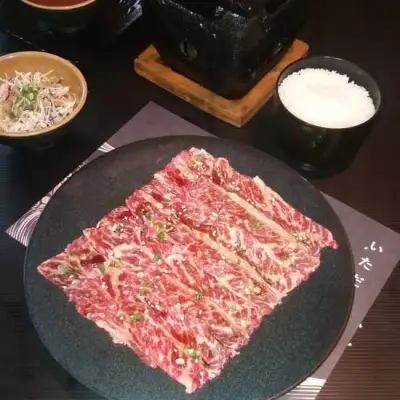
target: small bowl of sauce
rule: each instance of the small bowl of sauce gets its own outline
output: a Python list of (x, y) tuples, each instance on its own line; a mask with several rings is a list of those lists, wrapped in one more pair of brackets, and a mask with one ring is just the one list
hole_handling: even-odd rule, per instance
[(66, 33), (72, 33), (84, 29), (92, 19), (98, 11), (103, 0), (26, 0), (20, 0), (29, 9), (27, 10), (33, 14), (33, 17), (37, 19), (44, 24), (46, 28), (56, 31), (60, 31)]

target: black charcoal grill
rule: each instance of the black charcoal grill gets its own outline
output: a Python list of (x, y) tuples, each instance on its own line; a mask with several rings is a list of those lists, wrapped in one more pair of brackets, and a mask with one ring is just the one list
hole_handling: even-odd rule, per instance
[(148, 0), (143, 3), (145, 12), (150, 19), (153, 43), (164, 62), (174, 70), (218, 94), (230, 99), (242, 97), (276, 64), (291, 45), (306, 19), (309, 7), (309, 0), (219, 0), (197, 1), (173, 0)]

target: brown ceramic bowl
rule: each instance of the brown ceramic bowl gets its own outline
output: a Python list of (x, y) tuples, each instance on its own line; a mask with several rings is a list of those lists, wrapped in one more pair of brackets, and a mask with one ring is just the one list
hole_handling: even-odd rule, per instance
[(49, 1), (35, 0), (21, 0), (32, 14), (33, 17), (41, 22), (48, 28), (53, 30), (71, 33), (85, 28), (95, 15), (99, 9), (101, 4), (106, 3), (101, 0), (58, 0), (49, 5)]
[(41, 149), (53, 145), (56, 140), (66, 132), (66, 128), (82, 109), (86, 101), (87, 95), (87, 84), (85, 78), (78, 68), (68, 61), (62, 58), (52, 54), (41, 52), (28, 51), (8, 54), (0, 57), (0, 78), (15, 76), (15, 71), (24, 72), (37, 72), (46, 73), (52, 70), (55, 75), (63, 80), (63, 84), (70, 87), (70, 91), (76, 96), (77, 102), (73, 113), (57, 124), (45, 129), (29, 132), (14, 133), (0, 132), (0, 143), (11, 146), (20, 148)]

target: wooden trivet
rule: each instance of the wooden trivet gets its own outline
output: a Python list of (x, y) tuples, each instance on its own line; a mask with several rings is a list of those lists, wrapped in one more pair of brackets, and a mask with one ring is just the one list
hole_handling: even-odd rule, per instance
[(263, 77), (253, 89), (242, 98), (237, 100), (229, 100), (220, 96), (176, 72), (164, 65), (156, 49), (152, 46), (149, 47), (135, 59), (134, 64), (135, 70), (138, 74), (157, 85), (208, 113), (237, 127), (241, 127), (247, 123), (254, 115), (267, 101), (273, 95), (275, 88), (275, 84), (280, 72), (289, 64), (307, 55), (309, 48), (308, 44), (296, 39), (292, 46), (273, 69)]

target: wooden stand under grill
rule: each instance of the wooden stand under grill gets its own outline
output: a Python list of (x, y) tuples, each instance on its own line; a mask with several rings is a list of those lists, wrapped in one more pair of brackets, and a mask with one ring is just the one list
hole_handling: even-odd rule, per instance
[(273, 69), (262, 78), (254, 88), (241, 99), (233, 100), (229, 100), (220, 96), (174, 71), (164, 64), (155, 48), (152, 45), (136, 58), (134, 62), (135, 71), (141, 76), (181, 98), (208, 113), (237, 127), (243, 127), (267, 101), (273, 95), (276, 81), (280, 73), (286, 66), (295, 61), (306, 56), (310, 47), (300, 40), (296, 40), (292, 46)]

